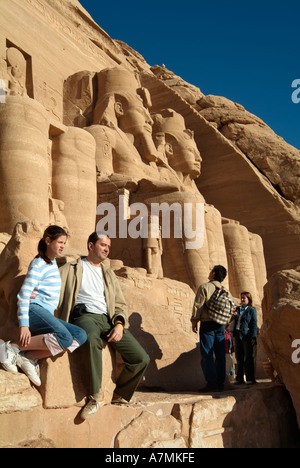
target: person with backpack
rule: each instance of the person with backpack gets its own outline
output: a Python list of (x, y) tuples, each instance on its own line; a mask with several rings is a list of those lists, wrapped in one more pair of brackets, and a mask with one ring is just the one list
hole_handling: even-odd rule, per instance
[(198, 333), (198, 322), (201, 322), (200, 331), (200, 341), (201, 363), (202, 370), (207, 383), (206, 387), (202, 391), (223, 391), (226, 375), (225, 327), (231, 320), (234, 310), (234, 303), (230, 292), (221, 285), (227, 275), (227, 269), (221, 265), (215, 265), (208, 276), (209, 282), (202, 284), (199, 288), (195, 298), (193, 312), (191, 320), (193, 332)]

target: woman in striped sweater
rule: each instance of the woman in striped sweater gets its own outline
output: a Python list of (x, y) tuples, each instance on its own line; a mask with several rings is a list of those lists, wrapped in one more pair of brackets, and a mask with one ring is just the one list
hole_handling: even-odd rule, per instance
[(54, 313), (59, 301), (61, 285), (61, 280), (55, 257), (62, 255), (67, 239), (67, 234), (61, 227), (52, 225), (47, 228), (38, 246), (38, 254), (30, 264), (24, 283), (18, 295), (18, 317), (20, 328), (20, 335), (19, 342), (0, 343), (0, 361), (4, 370), (16, 372), (19, 366), (36, 386), (41, 385), (38, 361), (39, 359), (54, 356), (68, 349), (71, 353), (87, 340), (85, 331), (78, 327), (63, 321), (55, 317)]

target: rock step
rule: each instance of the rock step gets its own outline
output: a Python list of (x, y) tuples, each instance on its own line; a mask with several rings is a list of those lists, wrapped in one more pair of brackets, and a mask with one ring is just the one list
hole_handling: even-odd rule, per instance
[[(256, 448), (287, 447), (299, 442), (299, 433), (295, 413), (289, 395), (283, 386), (267, 381), (259, 381), (258, 385), (251, 386), (233, 387), (223, 392), (202, 395), (196, 394), (189, 394), (137, 393), (137, 402), (148, 412), (153, 414), (162, 421), (170, 415), (180, 423), (179, 432), (174, 431), (173, 447), (178, 440), (178, 446), (182, 448), (182, 438), (185, 442), (185, 447), (190, 448)], [(121, 440), (120, 433), (117, 440)], [(163, 445), (168, 448), (167, 442)]]
[(254, 386), (233, 387), (221, 393), (202, 394), (192, 393), (168, 393), (152, 391), (138, 391), (135, 395), (135, 402), (130, 405), (111, 405), (109, 401), (96, 415), (92, 420), (83, 422), (80, 417), (83, 402), (68, 407), (44, 408), (40, 393), (30, 385), (28, 379), (22, 373), (12, 374), (0, 370), (0, 447), (46, 447), (69, 448), (160, 448), (182, 449), (191, 448), (281, 448), (299, 446), (299, 432), (293, 407), (289, 395), (283, 386), (263, 380)]

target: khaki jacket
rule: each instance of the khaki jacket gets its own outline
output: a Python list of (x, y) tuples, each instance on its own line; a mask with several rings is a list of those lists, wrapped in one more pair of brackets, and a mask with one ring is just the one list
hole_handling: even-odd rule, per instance
[[(192, 316), (191, 320), (192, 324), (196, 324), (200, 321), (213, 321), (209, 316), (208, 311), (206, 304), (207, 302), (215, 291), (216, 287), (221, 289), (222, 285), (219, 281), (211, 281), (201, 285), (198, 290), (195, 298)], [(229, 297), (233, 300), (231, 294)]]
[[(81, 258), (63, 265), (59, 270), (62, 282), (60, 298), (58, 309), (58, 316), (63, 320), (68, 322), (70, 314), (75, 305), (77, 296), (80, 288), (82, 277), (82, 267)], [(108, 310), (108, 314), (113, 323), (117, 316), (121, 316), (124, 320), (124, 324), (127, 325), (127, 306), (120, 286), (117, 278), (113, 271), (108, 267), (101, 264), (102, 268), (104, 281), (105, 295)]]

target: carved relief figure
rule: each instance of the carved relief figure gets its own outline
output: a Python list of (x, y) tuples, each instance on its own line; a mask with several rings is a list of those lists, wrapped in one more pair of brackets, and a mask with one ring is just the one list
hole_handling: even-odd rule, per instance
[(9, 94), (14, 95), (20, 95), (22, 96), (27, 94), (26, 87), (26, 60), (21, 52), (17, 48), (11, 47), (7, 49), (7, 71), (9, 79), (8, 87), (9, 89)]
[[(161, 232), (161, 228), (158, 223), (158, 219), (153, 219), (150, 215), (148, 222), (148, 238), (143, 239), (143, 246), (145, 253), (145, 261), (146, 265), (147, 273), (153, 277), (159, 279), (163, 278), (162, 257), (163, 248), (162, 245)], [(155, 225), (156, 235), (152, 234), (153, 223)]]

